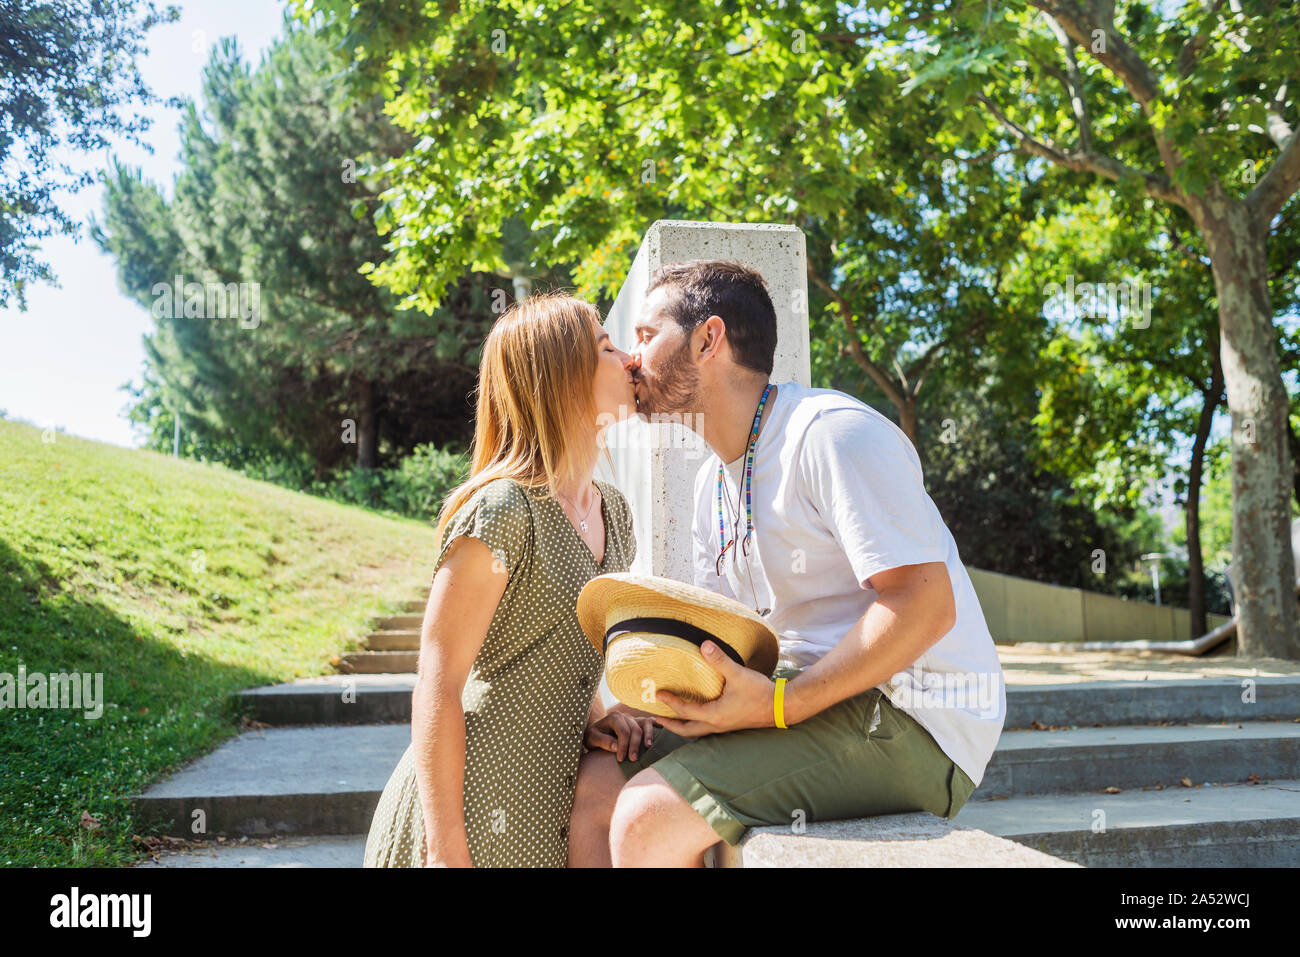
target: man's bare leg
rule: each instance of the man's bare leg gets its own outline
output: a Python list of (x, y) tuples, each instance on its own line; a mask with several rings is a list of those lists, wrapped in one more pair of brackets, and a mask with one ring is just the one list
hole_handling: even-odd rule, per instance
[(612, 863), (617, 867), (703, 867), (705, 851), (720, 840), (715, 831), (653, 768), (646, 768), (631, 778), (618, 794), (613, 814), (609, 824), (609, 840)]
[(628, 780), (620, 769), (614, 754), (603, 750), (592, 750), (582, 756), (577, 778), (574, 804), (569, 825), (569, 867), (611, 867), (611, 858), (609, 837), (611, 818), (620, 792)]

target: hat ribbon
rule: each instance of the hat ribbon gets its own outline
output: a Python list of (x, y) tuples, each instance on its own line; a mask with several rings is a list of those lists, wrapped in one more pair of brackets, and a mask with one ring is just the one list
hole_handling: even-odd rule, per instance
[(728, 644), (706, 630), (675, 619), (654, 617), (637, 617), (620, 621), (609, 627), (605, 634), (602, 652), (606, 652), (611, 640), (629, 632), (645, 632), (676, 637), (683, 639), (698, 647), (706, 640), (711, 641), (741, 667), (745, 664), (741, 656)]

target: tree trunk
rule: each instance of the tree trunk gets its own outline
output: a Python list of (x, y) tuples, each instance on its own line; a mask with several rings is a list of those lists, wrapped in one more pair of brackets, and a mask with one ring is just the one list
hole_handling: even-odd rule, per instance
[(899, 425), (917, 449), (919, 457), (924, 458), (917, 440), (918, 414), (916, 393), (908, 389), (906, 382), (899, 382), (890, 374), (869, 359), (862, 347), (856, 320), (848, 303), (816, 270), (809, 266), (808, 275), (811, 282), (828, 296), (835, 305), (848, 334), (847, 348), (851, 356), (894, 407), (899, 416)]
[(1223, 374), (1219, 356), (1211, 355), (1212, 373), (1209, 389), (1204, 392), (1204, 401), (1193, 446), (1189, 472), (1186, 511), (1186, 529), (1188, 553), (1188, 597), (1190, 616), (1190, 638), (1196, 638), (1208, 632), (1205, 603), (1205, 583), (1202, 551), (1199, 532), (1199, 497), (1201, 488), (1204, 452), (1215, 412), (1220, 404), (1223, 388)]
[(1296, 503), (1300, 506), (1300, 438), (1290, 426), (1288, 415), (1288, 441), (1293, 463), (1293, 490)]
[(1233, 511), (1232, 539), (1234, 580), (1238, 612), (1238, 646), (1240, 654), (1300, 660), (1300, 622), (1295, 595), (1295, 567), (1290, 544), (1290, 506), (1293, 472), (1287, 437), (1289, 403), (1281, 377), (1267, 276), (1266, 227), (1254, 223), (1245, 205), (1213, 187), (1196, 213), (1210, 255), (1219, 303), (1222, 366), (1232, 424), (1231, 439)]
[(907, 393), (901, 403), (895, 403), (899, 416), (899, 425), (901, 429), (918, 449), (917, 437), (918, 421), (918, 401), (916, 395)]
[(373, 383), (364, 379), (359, 386), (359, 406), (357, 428), (357, 466), (364, 469), (374, 469), (377, 464), (377, 421)]

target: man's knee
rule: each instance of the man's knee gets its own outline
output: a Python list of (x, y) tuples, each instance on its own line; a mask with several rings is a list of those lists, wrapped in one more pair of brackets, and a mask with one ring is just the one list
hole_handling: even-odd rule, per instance
[(612, 863), (616, 867), (671, 866), (702, 866), (704, 851), (718, 841), (711, 827), (659, 773), (652, 768), (641, 771), (631, 779), (619, 794), (610, 825), (610, 846)]
[(674, 811), (680, 810), (677, 805), (685, 807), (685, 803), (673, 788), (654, 769), (647, 769), (634, 776), (618, 794), (611, 818), (610, 829), (611, 845), (628, 847), (639, 841), (653, 838), (655, 832), (670, 825)]

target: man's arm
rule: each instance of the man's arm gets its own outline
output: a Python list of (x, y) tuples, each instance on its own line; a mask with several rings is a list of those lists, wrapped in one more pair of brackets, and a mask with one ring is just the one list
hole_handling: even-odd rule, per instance
[(801, 721), (842, 700), (882, 684), (911, 665), (955, 626), (955, 601), (948, 572), (943, 561), (898, 567), (872, 576), (871, 583), (879, 596), (849, 632), (825, 655), (786, 684), (784, 710), (787, 725)]
[[(894, 568), (871, 576), (879, 597), (847, 634), (824, 656), (786, 684), (783, 712), (786, 726), (805, 720), (838, 702), (884, 682), (908, 667), (955, 625), (955, 601), (946, 567), (941, 561)], [(706, 658), (725, 678), (724, 694), (710, 703), (692, 704), (660, 690), (657, 698), (671, 707), (682, 719), (659, 718), (661, 725), (686, 738), (739, 729), (776, 726), (774, 706), (775, 684), (771, 679), (735, 663), (707, 641), (702, 648)]]

